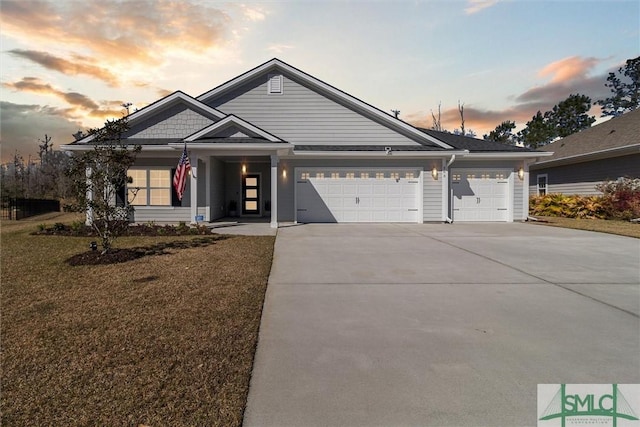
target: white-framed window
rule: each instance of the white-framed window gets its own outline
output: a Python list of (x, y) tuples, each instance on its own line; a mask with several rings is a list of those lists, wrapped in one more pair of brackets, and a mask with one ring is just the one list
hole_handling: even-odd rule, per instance
[(318, 179), (324, 179), (325, 177), (325, 176), (324, 172), (317, 172), (315, 178)]
[(167, 168), (136, 168), (128, 170), (128, 175), (132, 178), (132, 182), (127, 185), (127, 197), (128, 203), (134, 206), (172, 206), (172, 186), (171, 169)]
[(268, 90), (268, 94), (283, 95), (283, 76), (280, 74), (268, 74), (268, 85), (267, 83)]
[(413, 172), (408, 172), (406, 173), (405, 174), (405, 178), (408, 179), (414, 179), (415, 177)]
[(396, 179), (397, 181), (400, 177), (400, 174), (397, 172), (391, 172), (389, 175), (389, 177), (392, 179)]
[(367, 172), (361, 172), (360, 174), (360, 178), (363, 179), (368, 179), (369, 177), (369, 173)]
[(376, 179), (384, 179), (385, 177), (385, 173), (383, 172), (376, 172)]
[(355, 179), (355, 173), (353, 172), (347, 172), (345, 175), (346, 178), (349, 179)]
[(338, 172), (332, 172), (331, 174), (331, 178), (334, 179), (339, 179), (340, 177), (340, 173)]
[(301, 175), (301, 179), (306, 180), (308, 180), (310, 177), (310, 173), (308, 172), (302, 172)]
[(537, 193), (539, 196), (543, 196), (547, 194), (548, 176), (547, 174), (539, 174), (541, 175), (537, 175)]

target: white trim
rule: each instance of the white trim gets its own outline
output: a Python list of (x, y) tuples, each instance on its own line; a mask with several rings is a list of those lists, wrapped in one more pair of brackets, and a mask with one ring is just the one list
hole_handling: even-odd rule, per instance
[(377, 157), (390, 158), (412, 158), (416, 159), (425, 158), (437, 158), (450, 157), (453, 153), (461, 157), (465, 156), (469, 153), (467, 150), (461, 151), (434, 151), (392, 151), (392, 154), (388, 155), (385, 151), (305, 151), (296, 151), (294, 146), (292, 158), (299, 159), (304, 159), (305, 157), (314, 158), (321, 157), (329, 159), (333, 157), (338, 158), (344, 157), (363, 158)]
[(231, 123), (244, 130), (258, 135), (272, 142), (279, 142), (283, 140), (271, 134), (234, 115), (229, 115), (223, 119), (204, 128), (199, 131), (184, 138), (184, 141), (188, 142), (192, 142), (211, 133), (216, 130), (220, 129)]
[[(188, 148), (198, 150), (202, 149), (211, 150), (231, 150), (229, 149), (238, 150), (258, 150), (271, 151), (281, 149), (287, 149), (293, 146), (288, 143), (203, 143), (191, 142), (187, 144)], [(181, 149), (185, 146), (183, 142), (176, 143), (171, 143), (166, 146), (171, 147), (174, 149)]]
[(446, 149), (454, 149), (451, 146), (431, 136), (420, 131), (414, 127), (360, 100), (325, 83), (318, 79), (295, 68), (275, 58), (221, 85), (197, 97), (196, 99), (203, 102), (230, 90), (265, 72), (279, 70), (290, 74), (301, 80), (311, 87), (341, 100), (355, 109), (369, 114), (384, 122), (389, 126), (401, 129), (422, 140), (428, 141)]
[(547, 157), (553, 155), (553, 152), (497, 152), (475, 153), (471, 152), (465, 156), (465, 160), (480, 159), (484, 160), (515, 159), (532, 158)]
[[(227, 115), (180, 91), (177, 91), (127, 116), (128, 123), (130, 126), (144, 117), (158, 110), (160, 110), (168, 106), (175, 101), (180, 100), (190, 105), (195, 109), (198, 109), (214, 118), (221, 119)], [(74, 144), (81, 144), (89, 142), (94, 139), (94, 135), (89, 135), (73, 143)]]
[(549, 185), (548, 174), (546, 173), (544, 174), (537, 174), (536, 177), (536, 184), (535, 182), (536, 188), (536, 195), (538, 196), (542, 195), (540, 193), (540, 189), (539, 182), (540, 178), (544, 178), (545, 180), (545, 195), (549, 195)]

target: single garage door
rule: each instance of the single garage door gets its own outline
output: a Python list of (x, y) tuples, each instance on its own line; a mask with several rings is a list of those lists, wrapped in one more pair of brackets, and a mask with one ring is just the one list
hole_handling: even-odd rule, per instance
[(511, 171), (505, 170), (463, 169), (451, 169), (451, 183), (453, 195), (453, 221), (492, 221), (497, 222), (510, 220), (510, 204), (509, 191), (510, 185), (509, 180)]
[(421, 222), (421, 169), (344, 169), (296, 168), (296, 209), (297, 221), (306, 223), (315, 222)]

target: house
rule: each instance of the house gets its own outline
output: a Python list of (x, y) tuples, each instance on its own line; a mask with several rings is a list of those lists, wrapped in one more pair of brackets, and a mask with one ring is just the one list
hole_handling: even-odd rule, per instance
[(553, 152), (552, 156), (544, 158), (530, 166), (530, 193), (536, 195), (555, 193), (586, 195), (600, 195), (595, 186), (606, 180), (614, 180), (620, 177), (640, 178), (640, 108), (544, 146), (544, 151)]
[[(129, 173), (133, 180), (128, 191), (137, 194), (130, 202), (135, 205), (135, 221), (178, 222), (212, 221), (228, 216), (230, 204), (238, 205), (238, 215), (247, 218), (270, 217), (271, 227), (277, 227), (279, 222), (377, 222), (514, 221), (526, 219), (528, 211), (528, 166), (537, 159), (551, 154), (423, 129), (419, 129), (280, 60), (273, 59), (195, 98), (178, 91), (130, 115), (126, 142), (142, 145), (142, 149)], [(172, 174), (186, 142), (192, 169), (184, 198), (179, 202), (172, 191)], [(90, 136), (63, 147), (71, 152), (92, 149)]]

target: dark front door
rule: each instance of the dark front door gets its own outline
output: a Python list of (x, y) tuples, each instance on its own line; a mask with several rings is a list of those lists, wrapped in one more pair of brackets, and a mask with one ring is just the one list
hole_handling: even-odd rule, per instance
[(248, 174), (242, 177), (242, 215), (252, 215), (260, 213), (260, 175), (256, 174)]

